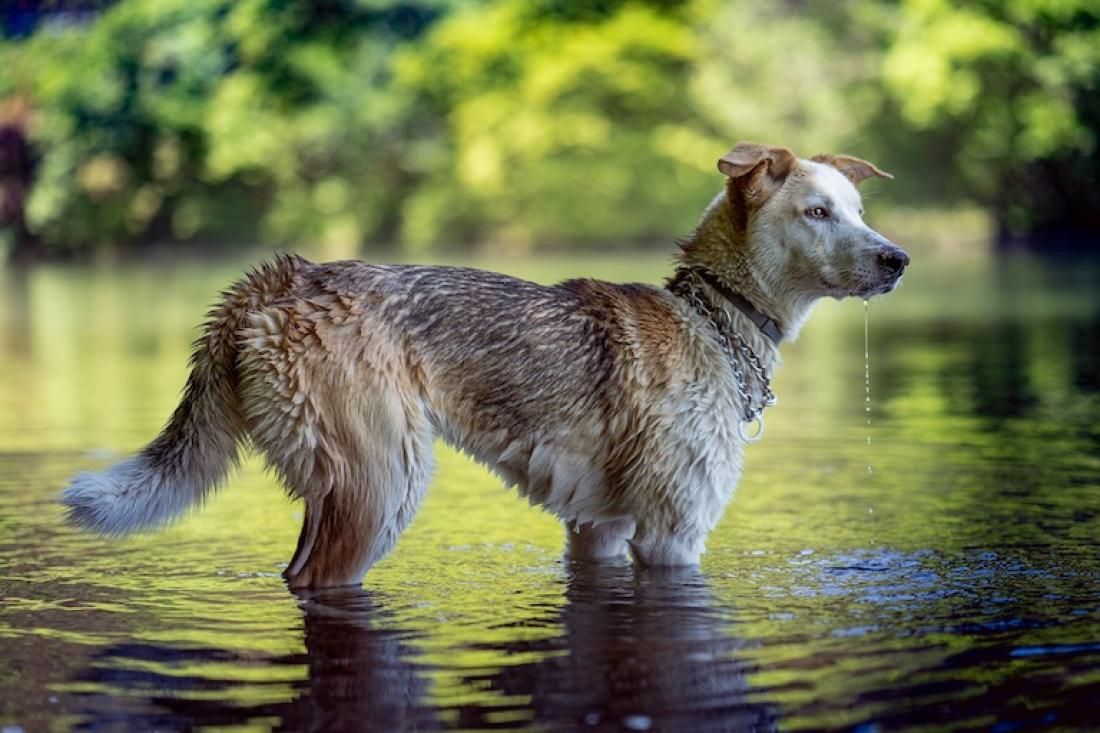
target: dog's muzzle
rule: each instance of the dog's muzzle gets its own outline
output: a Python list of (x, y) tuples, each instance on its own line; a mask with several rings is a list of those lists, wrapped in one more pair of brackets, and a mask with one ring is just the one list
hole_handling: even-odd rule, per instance
[(877, 260), (879, 265), (889, 276), (900, 277), (903, 271), (910, 261), (908, 254), (900, 248), (892, 244), (886, 244), (880, 248), (877, 254)]

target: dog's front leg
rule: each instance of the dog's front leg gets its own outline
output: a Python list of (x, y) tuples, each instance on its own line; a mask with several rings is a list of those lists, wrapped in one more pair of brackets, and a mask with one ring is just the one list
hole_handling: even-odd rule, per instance
[(701, 554), (705, 551), (705, 543), (707, 531), (686, 523), (645, 520), (639, 523), (634, 537), (628, 542), (636, 565), (643, 567), (665, 567), (698, 565)]
[(628, 551), (628, 541), (635, 533), (635, 521), (628, 517), (597, 523), (579, 524), (573, 521), (566, 522), (567, 543), (565, 557), (569, 560), (585, 562), (602, 562), (625, 558)]

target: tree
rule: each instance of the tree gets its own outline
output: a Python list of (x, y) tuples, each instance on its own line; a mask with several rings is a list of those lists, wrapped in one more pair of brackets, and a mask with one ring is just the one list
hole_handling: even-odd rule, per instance
[(75, 27), (0, 46), (3, 62), (14, 71), (0, 82), (0, 97), (23, 95), (32, 103), (31, 134), (40, 162), (25, 213), (28, 227), (55, 251), (130, 242), (201, 238), (283, 241), (350, 237), (356, 246), (363, 234), (396, 226), (384, 216), (401, 190), (399, 168), (387, 163), (402, 146), (401, 94), (386, 82), (392, 49), (417, 35), (440, 12), (441, 2), (395, 3), (339, 1), (288, 3), (277, 0), (126, 0), (109, 8), (89, 28)]
[(24, 145), (20, 195), (5, 197), (4, 219), (21, 240), (59, 251), (162, 241), (320, 242), (323, 254), (347, 255), (366, 245), (400, 244), (411, 249), (494, 242), (516, 247), (668, 239), (689, 231), (702, 204), (720, 188), (713, 162), (734, 142), (748, 139), (787, 145), (801, 154), (846, 152), (870, 158), (899, 175), (878, 201), (939, 205), (978, 204), (991, 210), (1007, 238), (1033, 232), (1075, 241), (1100, 227), (1100, 95), (1100, 8), (1083, 0), (981, 0), (960, 5), (943, 0), (793, 0), (764, 4), (741, 0), (479, 0), (312, 0), (119, 0), (89, 24), (0, 42), (0, 100), (27, 99), (30, 111), (19, 127)]
[[(831, 42), (813, 20), (795, 17), (765, 4), (601, 2), (587, 12), (563, 12), (571, 3), (506, 0), (469, 7), (442, 19), (417, 47), (410, 47), (396, 66), (401, 84), (416, 88), (442, 126), (432, 144), (425, 141), (425, 175), (404, 206), (405, 240), (421, 246), (456, 236), (465, 240), (487, 238), (525, 247), (534, 242), (626, 242), (683, 235), (694, 225), (700, 209), (720, 188), (716, 159), (739, 139), (780, 140), (816, 153), (833, 149), (855, 135), (861, 117), (842, 104), (841, 91), (850, 80), (840, 45)], [(777, 47), (799, 53), (776, 55)]]
[(1081, 235), (1100, 231), (1100, 151), (1096, 145), (1100, 121), (1100, 6), (1086, 0), (1022, 0), (958, 4), (942, 0), (903, 0), (888, 27), (882, 67), (882, 84), (888, 103), (880, 122), (884, 140), (917, 139), (917, 147), (908, 144), (910, 163), (923, 151), (937, 169), (928, 174), (990, 207), (1000, 225), (1003, 240), (1028, 234), (1081, 243)]

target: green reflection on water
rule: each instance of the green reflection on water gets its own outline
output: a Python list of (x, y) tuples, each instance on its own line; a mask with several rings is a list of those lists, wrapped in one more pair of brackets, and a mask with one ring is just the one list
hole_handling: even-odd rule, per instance
[[(917, 714), (940, 694), (972, 721), (996, 721), (1000, 713), (966, 702), (1019, 678), (1058, 673), (1066, 686), (1027, 702), (1062, 709), (1096, 681), (1097, 652), (1011, 657), (1007, 649), (1097, 641), (1100, 439), (1100, 271), (1094, 261), (1061, 265), (1032, 260), (981, 260), (937, 265), (917, 259), (899, 294), (871, 304), (871, 370), (875, 409), (870, 477), (863, 406), (863, 322), (860, 302), (822, 302), (799, 342), (786, 348), (765, 442), (750, 449), (745, 478), (727, 516), (712, 536), (698, 583), (685, 597), (614, 575), (608, 599), (561, 564), (562, 531), (556, 520), (526, 505), (470, 460), (440, 445), (437, 475), (424, 507), (392, 555), (371, 572), (355, 612), (289, 595), (278, 576), (294, 545), (301, 514), (253, 458), (204, 509), (161, 534), (107, 542), (65, 528), (53, 497), (71, 473), (111, 462), (152, 438), (175, 405), (185, 376), (189, 344), (210, 300), (242, 270), (242, 262), (5, 272), (0, 301), (0, 589), (0, 723), (55, 728), (118, 708), (137, 718), (170, 705), (163, 698), (217, 703), (230, 723), (269, 727), (275, 721), (309, 719), (299, 703), (336, 693), (317, 687), (332, 638), (343, 639), (350, 659), (388, 668), (408, 695), (412, 719), (429, 728), (555, 720), (540, 686), (516, 683), (508, 673), (577, 681), (588, 653), (606, 665), (618, 640), (659, 628), (652, 640), (692, 648), (724, 639), (714, 657), (740, 660), (735, 682), (710, 693), (764, 706), (788, 728), (848, 725), (889, 715), (902, 698)], [(577, 275), (658, 282), (669, 269), (666, 255), (593, 259), (570, 258), (471, 263), (546, 282)], [(658, 697), (668, 678), (646, 678)], [(699, 669), (674, 665), (671, 670), (686, 679)], [(172, 649), (198, 650), (178, 659), (165, 656)], [(957, 692), (934, 692), (949, 679)]]

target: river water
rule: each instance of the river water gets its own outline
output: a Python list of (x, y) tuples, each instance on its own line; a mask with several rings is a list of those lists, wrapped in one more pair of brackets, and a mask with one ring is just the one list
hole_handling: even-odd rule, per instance
[[(54, 498), (70, 474), (116, 461), (154, 436), (178, 399), (194, 328), (218, 290), (235, 277), (242, 263), (39, 269), (0, 276), (0, 725), (15, 730), (320, 730), (483, 729), (682, 730), (946, 730), (1097, 729), (1100, 718), (1100, 262), (981, 258), (939, 264), (918, 259), (897, 293), (870, 303), (871, 447), (865, 410), (863, 306), (859, 300), (822, 303), (796, 344), (786, 347), (764, 441), (749, 448), (746, 475), (698, 571), (634, 573), (629, 567), (588, 569), (562, 564), (562, 532), (555, 520), (520, 501), (482, 468), (443, 447), (429, 499), (392, 556), (371, 571), (362, 589), (294, 596), (278, 577), (293, 548), (302, 512), (253, 458), (205, 508), (163, 533), (108, 542), (67, 528)], [(668, 266), (661, 256), (496, 261), (488, 266), (546, 282), (574, 274), (657, 282)]]

